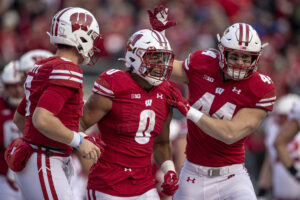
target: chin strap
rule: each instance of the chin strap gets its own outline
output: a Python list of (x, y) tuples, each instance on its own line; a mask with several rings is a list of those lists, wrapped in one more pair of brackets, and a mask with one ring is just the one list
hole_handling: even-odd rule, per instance
[(265, 43), (261, 46), (261, 50), (262, 49), (269, 45), (269, 43)]
[(217, 34), (217, 38), (219, 43), (220, 43), (221, 39), (219, 34)]
[(131, 65), (125, 58), (119, 58), (116, 60), (120, 61), (124, 61), (127, 65), (128, 63), (128, 66), (132, 66)]

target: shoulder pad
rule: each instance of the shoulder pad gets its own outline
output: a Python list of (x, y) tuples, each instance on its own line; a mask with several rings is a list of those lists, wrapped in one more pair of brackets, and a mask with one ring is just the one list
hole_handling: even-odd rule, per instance
[(258, 101), (255, 105), (258, 107), (271, 111), (273, 110), (273, 106), (276, 100), (275, 87), (270, 77), (259, 73), (255, 73), (253, 78), (250, 82), (250, 88), (253, 93), (258, 97)]
[(117, 76), (121, 73), (116, 73), (118, 72), (122, 72), (121, 70), (113, 69), (110, 70), (106, 71), (99, 75), (94, 84), (93, 91), (95, 93), (112, 98), (116, 97), (115, 96), (112, 86), (116, 80), (118, 80)]
[(81, 68), (74, 64), (70, 62), (63, 62), (53, 67), (52, 70), (49, 75), (49, 82), (52, 84), (69, 87), (74, 88), (82, 88), (83, 78), (83, 74)]

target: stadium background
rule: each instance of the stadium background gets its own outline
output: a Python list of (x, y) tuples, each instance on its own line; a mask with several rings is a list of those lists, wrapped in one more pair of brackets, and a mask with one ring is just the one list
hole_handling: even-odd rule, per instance
[[(104, 55), (95, 66), (83, 67), (84, 72), (85, 98), (90, 94), (94, 80), (102, 72), (111, 68), (123, 68), (123, 62), (116, 59), (123, 57), (126, 42), (130, 35), (141, 28), (150, 28), (146, 9), (153, 9), (155, 5), (163, 4), (170, 9), (171, 19), (177, 20), (177, 26), (170, 28), (166, 34), (175, 52), (176, 58), (182, 60), (191, 52), (198, 49), (216, 48), (216, 33), (222, 34), (226, 27), (235, 22), (243, 22), (251, 24), (257, 31), (261, 38), (263, 43), (267, 42), (270, 44), (265, 49), (259, 65), (258, 71), (271, 77), (275, 84), (278, 98), (290, 92), (300, 94), (300, 36), (299, 32), (300, 22), (300, 1), (296, 0), (177, 0), (162, 1), (154, 0), (64, 0), (0, 0), (0, 68), (2, 69), (9, 61), (17, 59), (24, 53), (33, 49), (45, 49), (55, 53), (55, 47), (49, 43), (49, 38), (46, 32), (50, 30), (51, 19), (57, 11), (64, 7), (77, 6), (88, 9), (94, 14), (99, 23), (100, 31), (104, 37)], [(257, 133), (248, 140), (247, 147), (247, 164), (254, 184), (255, 184), (260, 165), (264, 152), (263, 137)]]

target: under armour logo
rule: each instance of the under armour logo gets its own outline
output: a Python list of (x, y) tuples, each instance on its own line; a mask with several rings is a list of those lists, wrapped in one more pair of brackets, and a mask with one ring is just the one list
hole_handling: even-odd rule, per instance
[(190, 181), (194, 184), (196, 179), (195, 178), (191, 179), (189, 176), (186, 181), (189, 182)]
[(235, 86), (232, 91), (238, 94), (240, 94), (242, 90), (240, 89), (238, 90)]
[(124, 168), (125, 173), (127, 171), (131, 172), (133, 170), (130, 168)]
[(157, 92), (157, 99), (160, 99), (158, 98), (163, 99), (163, 94), (158, 94)]
[(149, 99), (145, 101), (145, 105), (147, 106), (151, 106), (152, 104), (152, 99)]
[(222, 94), (224, 91), (224, 89), (222, 88), (216, 88), (215, 93), (218, 94)]

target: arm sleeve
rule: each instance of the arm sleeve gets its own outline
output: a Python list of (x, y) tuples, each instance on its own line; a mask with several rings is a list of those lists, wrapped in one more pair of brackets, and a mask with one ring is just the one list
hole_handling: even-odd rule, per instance
[(26, 97), (24, 96), (22, 100), (18, 106), (17, 108), (17, 112), (22, 115), (25, 116), (26, 112)]
[(54, 67), (49, 76), (49, 83), (55, 85), (66, 87), (75, 88), (75, 89), (80, 88), (82, 88), (83, 76), (81, 68), (80, 68), (74, 64), (66, 62), (56, 66)]
[(275, 91), (274, 89), (270, 91), (263, 96), (255, 105), (257, 108), (261, 108), (267, 110), (267, 111), (271, 111), (273, 110), (273, 106), (276, 100), (276, 96)]
[(194, 52), (190, 54), (189, 54), (188, 58), (186, 58), (183, 64), (183, 67), (187, 75), (192, 74), (196, 71), (202, 70), (201, 69), (201, 67), (209, 62), (210, 62), (217, 59), (217, 54), (212, 51), (211, 51), (198, 50)]
[(51, 85), (45, 90), (38, 102), (37, 107), (41, 107), (51, 112), (55, 115), (57, 115), (62, 109), (68, 99), (74, 95), (75, 91), (74, 89), (66, 87)]
[(94, 93), (111, 98), (114, 98), (115, 96), (114, 92), (111, 85), (106, 79), (104, 75), (102, 75), (104, 74), (100, 75), (97, 79), (94, 84), (93, 91)]

